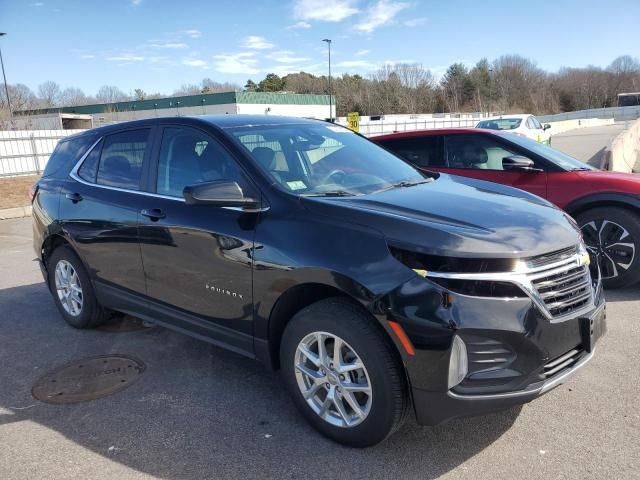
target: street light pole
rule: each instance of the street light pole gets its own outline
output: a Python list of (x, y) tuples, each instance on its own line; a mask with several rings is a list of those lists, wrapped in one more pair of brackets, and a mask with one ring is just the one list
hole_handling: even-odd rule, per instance
[[(8, 88), (5, 72), (2, 56), (1, 49), (0, 47), (0, 63), (2, 71), (4, 83), (5, 91), (10, 117), (10, 119), (13, 119), (12, 107), (11, 106)], [(0, 32), (0, 37), (4, 36), (7, 34), (4, 32)]]
[(328, 79), (329, 101), (330, 112), (329, 119), (331, 121), (333, 121), (332, 99), (331, 76), (331, 44), (332, 40), (326, 38), (322, 40), (322, 41), (327, 43), (328, 47), (328, 70), (329, 74)]

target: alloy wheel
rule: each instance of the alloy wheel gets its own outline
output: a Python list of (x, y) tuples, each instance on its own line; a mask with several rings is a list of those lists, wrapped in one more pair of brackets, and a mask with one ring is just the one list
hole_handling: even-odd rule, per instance
[(83, 302), (83, 293), (81, 283), (77, 272), (71, 263), (66, 260), (61, 260), (56, 264), (55, 271), (55, 285), (58, 298), (65, 311), (70, 315), (77, 316), (81, 314)]
[(297, 384), (304, 399), (314, 412), (331, 425), (348, 428), (358, 425), (366, 419), (371, 409), (372, 401), (372, 389), (369, 375), (363, 362), (354, 349), (340, 337), (326, 332), (313, 332), (304, 337), (298, 345), (294, 359), (295, 372)]
[(589, 251), (597, 257), (599, 263), (603, 280), (617, 277), (625, 273), (630, 267), (634, 261), (636, 250), (634, 239), (624, 227), (610, 220), (605, 219), (590, 221), (581, 227), (585, 242)]

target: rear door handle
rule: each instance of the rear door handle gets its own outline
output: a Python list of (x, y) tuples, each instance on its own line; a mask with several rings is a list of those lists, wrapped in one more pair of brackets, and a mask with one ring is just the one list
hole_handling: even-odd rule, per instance
[(141, 210), (140, 214), (151, 219), (154, 220), (165, 218), (165, 213), (160, 209), (155, 208), (153, 209), (145, 209)]
[(84, 198), (78, 193), (68, 193), (64, 196), (66, 196), (66, 198), (70, 200), (74, 203), (76, 203), (82, 200)]

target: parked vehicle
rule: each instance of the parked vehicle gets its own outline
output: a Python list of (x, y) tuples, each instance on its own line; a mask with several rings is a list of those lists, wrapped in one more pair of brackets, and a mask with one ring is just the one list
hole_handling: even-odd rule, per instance
[(134, 315), (263, 361), (270, 368), (279, 369), (295, 404), (314, 427), (337, 442), (359, 447), (376, 444), (399, 428), (412, 405), (420, 424), (436, 424), (454, 417), (487, 412), (527, 402), (561, 384), (592, 358), (595, 343), (605, 330), (604, 303), (597, 266), (591, 263), (577, 227), (563, 212), (534, 195), (508, 187), (460, 177), (423, 173), (350, 130), (323, 122), (293, 118), (233, 115), (191, 118), (159, 118), (107, 126), (61, 140), (36, 187), (33, 202), (34, 247), (60, 315), (75, 328), (91, 328), (107, 320), (114, 311)]
[(476, 128), (508, 132), (520, 135), (532, 139), (539, 143), (550, 145), (551, 141), (551, 134), (547, 131), (551, 126), (548, 124), (542, 125), (535, 116), (526, 114), (516, 114), (512, 115), (506, 115), (484, 119), (477, 124)]
[(425, 171), (436, 171), (495, 182), (522, 189), (547, 199), (573, 216), (581, 227), (587, 246), (599, 261), (605, 287), (614, 288), (630, 286), (640, 281), (640, 179), (639, 175), (600, 171), (561, 152), (523, 137), (476, 129), (434, 129), (379, 136), (373, 140)]

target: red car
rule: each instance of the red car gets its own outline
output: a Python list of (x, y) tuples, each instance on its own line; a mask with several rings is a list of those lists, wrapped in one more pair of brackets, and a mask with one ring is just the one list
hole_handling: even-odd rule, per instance
[(600, 171), (550, 147), (521, 136), (482, 129), (434, 129), (382, 135), (371, 139), (419, 168), (500, 183), (528, 191), (548, 200), (572, 215), (581, 227), (586, 244), (599, 260), (605, 286), (615, 288), (632, 285), (640, 281), (640, 175)]

